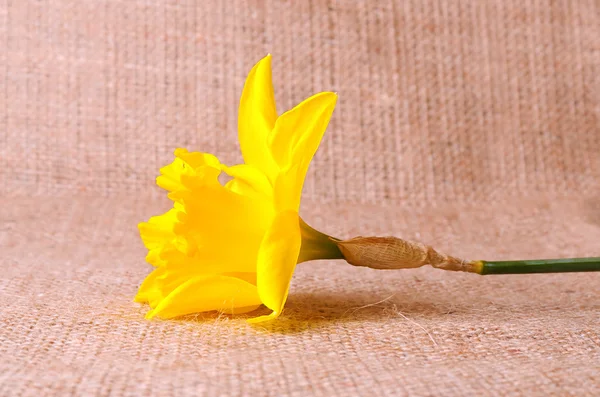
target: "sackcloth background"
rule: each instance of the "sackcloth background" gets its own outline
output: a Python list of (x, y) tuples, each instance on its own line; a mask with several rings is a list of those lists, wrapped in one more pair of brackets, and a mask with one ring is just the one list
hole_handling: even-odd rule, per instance
[(342, 262), (312, 262), (298, 266), (283, 317), (276, 322), (252, 327), (241, 318), (208, 314), (180, 321), (145, 321), (146, 307), (131, 302), (138, 286), (150, 270), (135, 225), (170, 207), (164, 193), (153, 184), (159, 168), (171, 161), (176, 146), (215, 153), (227, 164), (240, 161), (236, 127), (239, 98), (247, 72), (265, 54), (273, 53), (273, 76), (279, 113), (320, 90), (338, 91), (340, 102), (306, 180), (301, 215), (313, 226), (335, 236), (394, 235), (430, 244), (444, 252), (472, 259), (517, 259), (600, 255), (600, 4), (597, 0), (207, 1), (109, 0), (1, 0), (0, 15), (0, 396), (78, 395), (144, 396), (155, 395), (258, 396), (266, 395), (531, 396), (600, 396), (600, 274), (489, 276), (450, 273), (429, 268), (401, 271), (379, 271), (352, 267)]

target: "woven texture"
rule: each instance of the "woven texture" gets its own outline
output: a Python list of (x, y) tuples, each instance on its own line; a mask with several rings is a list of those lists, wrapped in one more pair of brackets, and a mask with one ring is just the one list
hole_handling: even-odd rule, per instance
[(443, 252), (470, 259), (516, 259), (600, 255), (600, 4), (597, 0), (419, 1), (163, 1), (149, 0), (21, 1), (1, 0), (0, 11), (0, 395), (368, 395), (544, 395), (598, 396), (600, 385), (600, 274), (579, 274), (483, 277), (424, 268), (399, 271), (379, 271), (326, 261), (302, 264), (297, 270), (283, 317), (270, 325), (250, 326), (241, 318), (208, 314), (182, 321), (145, 321), (145, 308), (131, 300), (149, 269), (135, 225), (170, 205), (153, 182), (159, 167), (171, 161), (175, 147), (216, 153), (227, 164), (241, 161), (236, 133), (238, 99), (248, 70), (268, 52), (272, 53), (275, 93), (280, 113), (317, 91), (338, 91), (340, 101), (307, 177), (301, 214), (314, 227), (342, 239), (360, 235), (393, 235), (429, 244)]

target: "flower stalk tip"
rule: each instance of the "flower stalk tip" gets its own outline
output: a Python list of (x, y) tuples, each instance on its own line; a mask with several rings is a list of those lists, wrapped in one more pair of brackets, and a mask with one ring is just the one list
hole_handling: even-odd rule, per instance
[(438, 252), (430, 246), (393, 237), (357, 237), (347, 240), (335, 240), (346, 261), (355, 266), (368, 267), (374, 269), (401, 269), (416, 268), (427, 265), (443, 270), (468, 272), (483, 275), (547, 273), (580, 272), (600, 271), (600, 258), (580, 258), (498, 261), (487, 261), (481, 260), (471, 261), (465, 260)]

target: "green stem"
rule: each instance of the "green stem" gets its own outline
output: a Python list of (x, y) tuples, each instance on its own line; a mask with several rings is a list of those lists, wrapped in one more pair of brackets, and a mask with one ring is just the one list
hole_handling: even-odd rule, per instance
[(538, 273), (584, 272), (600, 271), (600, 256), (593, 258), (580, 258), (558, 259), (526, 260), (504, 261), (480, 261), (476, 264), (481, 265), (477, 273), (482, 275), (501, 274), (515, 274)]
[(308, 262), (306, 261), (325, 259), (343, 259), (344, 257), (334, 240), (338, 240), (315, 229), (310, 226), (300, 218), (300, 225), (302, 241), (299, 256), (297, 263)]

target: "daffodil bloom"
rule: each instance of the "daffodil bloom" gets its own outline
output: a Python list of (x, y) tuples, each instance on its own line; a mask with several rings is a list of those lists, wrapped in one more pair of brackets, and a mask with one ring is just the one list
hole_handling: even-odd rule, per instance
[[(229, 166), (222, 164), (214, 155), (180, 149), (175, 150), (175, 161), (161, 169), (157, 184), (169, 192), (168, 196), (174, 203), (172, 209), (139, 225), (141, 237), (148, 250), (147, 261), (156, 267), (140, 286), (136, 301), (148, 303), (151, 308), (146, 317), (170, 318), (199, 312), (216, 311), (233, 314), (249, 312), (263, 305), (272, 310), (272, 314), (249, 319), (256, 323), (280, 316), (287, 298), (290, 282), (297, 263), (313, 259), (342, 258), (341, 252), (328, 236), (310, 228), (298, 215), (302, 187), (310, 163), (319, 145), (335, 106), (337, 94), (329, 92), (318, 93), (277, 117), (271, 75), (270, 54), (253, 67), (245, 83), (239, 107), (238, 135), (244, 164)], [(233, 178), (223, 186), (217, 178), (223, 172)]]

